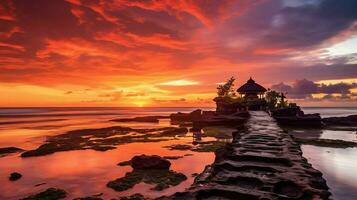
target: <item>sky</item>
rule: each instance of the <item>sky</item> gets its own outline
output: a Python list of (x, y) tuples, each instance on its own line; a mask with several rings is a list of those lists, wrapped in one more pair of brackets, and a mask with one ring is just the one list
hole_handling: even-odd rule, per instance
[(0, 0), (0, 107), (27, 106), (153, 106), (157, 107), (164, 106), (213, 106), (217, 85), (234, 76), (238, 87), (252, 77), (262, 86), (287, 93), (289, 100), (303, 106), (357, 106), (357, 0), (351, 0), (192, 0)]

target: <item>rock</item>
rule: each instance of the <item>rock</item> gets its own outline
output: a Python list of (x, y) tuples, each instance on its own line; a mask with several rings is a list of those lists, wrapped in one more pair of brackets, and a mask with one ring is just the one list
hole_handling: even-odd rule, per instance
[(0, 157), (7, 154), (20, 152), (24, 150), (16, 147), (3, 147), (5, 148), (0, 148)]
[(203, 172), (195, 178), (193, 185), (183, 192), (178, 192), (171, 196), (166, 197), (166, 200), (179, 200), (183, 199), (187, 200), (202, 199), (223, 199), (272, 200), (314, 199), (325, 200), (329, 199), (330, 193), (321, 172), (313, 168), (306, 158), (302, 157), (302, 152), (299, 144), (295, 142), (289, 134), (283, 132), (274, 119), (273, 119), (264, 112), (260, 111), (250, 112), (251, 116), (246, 125), (245, 133), (240, 135), (238, 140), (234, 139), (230, 144), (216, 151), (216, 158), (214, 162), (211, 166), (207, 166)]
[(320, 114), (317, 113), (313, 114), (304, 114), (304, 112), (299, 108), (301, 107), (295, 106), (297, 107), (282, 108), (274, 110), (271, 111), (271, 115), (277, 120), (280, 125), (289, 126), (310, 127), (321, 127), (322, 125), (322, 120)]
[(135, 129), (127, 127), (115, 126), (110, 127), (93, 129), (85, 129), (69, 131), (67, 133), (54, 136), (48, 137), (45, 143), (41, 145), (36, 149), (30, 150), (22, 153), (20, 157), (25, 157), (42, 156), (62, 151), (83, 150), (92, 149), (98, 151), (105, 151), (117, 148), (117, 145), (141, 142), (157, 142), (170, 140), (178, 135), (183, 135), (187, 133), (187, 128), (168, 127), (147, 129)]
[(131, 166), (132, 166), (134, 170), (151, 169), (163, 169), (167, 170), (169, 169), (171, 164), (170, 161), (167, 160), (159, 156), (155, 155), (151, 155), (151, 156), (142, 154), (144, 155), (136, 156), (134, 156), (131, 160)]
[(146, 183), (147, 184), (154, 184), (155, 186), (150, 189), (154, 190), (158, 190), (160, 191), (162, 190), (170, 187), (171, 186), (175, 186), (179, 184), (183, 181), (187, 179), (187, 178), (184, 174), (175, 172), (171, 170), (161, 170), (163, 169), (157, 170), (135, 170), (135, 168), (132, 172), (128, 172), (125, 176), (112, 181), (108, 182), (107, 187), (111, 188), (117, 191), (124, 191), (129, 189), (142, 182)]
[(128, 197), (120, 197), (119, 200), (149, 200), (142, 195), (138, 193), (137, 193), (135, 194), (134, 194)]
[(175, 144), (168, 146), (164, 146), (164, 148), (167, 148), (171, 150), (184, 150), (182, 151), (188, 150), (192, 150), (193, 148), (194, 147), (190, 145), (180, 144)]
[(163, 156), (164, 159), (172, 160), (176, 160), (184, 157), (182, 156)]
[(104, 200), (102, 198), (96, 197), (82, 197), (80, 198), (76, 198), (72, 200)]
[(271, 110), (271, 114), (274, 118), (277, 117), (294, 116), (303, 116), (304, 114), (304, 113), (299, 106), (294, 107), (282, 108), (281, 108), (273, 110)]
[(140, 117), (128, 118), (114, 119), (109, 121), (120, 122), (143, 122), (158, 123), (159, 121), (159, 119), (165, 119), (170, 117), (168, 116), (144, 116)]
[(38, 183), (40, 184), (36, 184), (35, 187), (42, 186), (40, 185), (45, 185), (47, 183)]
[(56, 200), (65, 198), (67, 195), (66, 191), (62, 190), (63, 189), (52, 188), (48, 188), (48, 189), (35, 195), (32, 195), (28, 197), (21, 199), (22, 200)]
[(119, 166), (127, 166), (131, 165), (131, 160), (127, 160), (129, 161), (123, 161), (117, 164)]
[(22, 176), (20, 173), (14, 172), (10, 174), (9, 180), (11, 181), (15, 181), (21, 178)]
[(323, 122), (328, 126), (357, 126), (357, 115), (349, 115), (351, 116), (343, 117), (333, 117), (323, 118)]
[(201, 119), (202, 117), (202, 110), (198, 109), (196, 110), (195, 110), (190, 113), (182, 113), (180, 112), (172, 114), (170, 116), (171, 121), (184, 122), (190, 122)]

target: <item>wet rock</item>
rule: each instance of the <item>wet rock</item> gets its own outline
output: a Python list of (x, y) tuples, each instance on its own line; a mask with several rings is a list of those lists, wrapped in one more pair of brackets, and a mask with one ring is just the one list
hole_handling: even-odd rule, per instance
[(151, 189), (154, 190), (158, 190), (160, 191), (167, 188), (171, 186), (175, 186), (179, 184), (183, 181), (187, 179), (187, 178), (184, 174), (175, 172), (170, 170), (133, 170), (132, 172), (128, 172), (124, 177), (111, 181), (107, 184), (107, 187), (111, 188), (117, 191), (124, 191), (131, 188), (135, 185), (141, 182), (143, 182), (148, 184), (152, 184), (156, 185)]
[(175, 144), (168, 146), (164, 146), (164, 148), (167, 148), (171, 150), (177, 150), (186, 151), (188, 150), (198, 152), (214, 152), (223, 147), (227, 144), (225, 141), (209, 141), (205, 142), (199, 142), (195, 143), (196, 145), (196, 146), (181, 144)]
[(102, 198), (98, 197), (82, 197), (80, 198), (76, 198), (72, 200), (104, 200)]
[(117, 164), (119, 166), (130, 166), (131, 164), (131, 160), (127, 160), (129, 161), (123, 161)]
[(321, 127), (322, 125), (322, 120), (320, 114), (317, 113), (313, 114), (304, 114), (304, 113), (299, 106), (295, 106), (297, 107), (282, 108), (274, 110), (271, 110), (271, 115), (277, 120), (280, 125), (287, 126), (312, 127)]
[(341, 117), (335, 117), (323, 118), (323, 121), (325, 125), (330, 126), (357, 126), (357, 115), (349, 115), (351, 116)]
[(4, 156), (11, 153), (15, 153), (23, 151), (24, 150), (16, 147), (3, 147), (5, 148), (0, 148), (0, 157), (3, 156)]
[(64, 134), (48, 137), (47, 141), (36, 149), (27, 151), (21, 154), (21, 157), (25, 157), (42, 156), (55, 153), (55, 152), (77, 150), (81, 150), (92, 149), (98, 151), (105, 151), (115, 149), (118, 145), (136, 142), (157, 142), (170, 140), (178, 135), (183, 135), (187, 133), (187, 128), (179, 128), (171, 127), (147, 129), (133, 129), (128, 127), (114, 126), (105, 128), (76, 130), (70, 131)]
[(28, 197), (21, 199), (22, 200), (56, 200), (65, 198), (67, 195), (66, 191), (62, 190), (63, 189), (52, 188), (48, 188), (48, 189), (35, 195), (32, 195)]
[(120, 122), (141, 122), (158, 123), (159, 121), (159, 119), (166, 119), (170, 117), (168, 116), (144, 116), (142, 117), (138, 117), (130, 118), (114, 119), (109, 121)]
[(199, 143), (199, 145), (192, 149), (192, 151), (201, 152), (215, 152), (219, 149), (224, 147), (227, 143), (223, 141), (224, 142), (218, 141), (211, 141), (207, 142), (203, 142)]
[(9, 179), (10, 181), (14, 181), (19, 180), (22, 176), (23, 175), (17, 172), (14, 172), (10, 174)]
[(164, 146), (164, 148), (167, 148), (171, 150), (181, 150), (185, 151), (188, 150), (192, 150), (193, 148), (194, 147), (190, 145), (180, 144), (175, 144), (168, 146)]
[(202, 117), (202, 110), (198, 109), (188, 113), (180, 113), (182, 112), (171, 114), (170, 117), (171, 121), (184, 122), (190, 122), (201, 119)]
[(159, 156), (155, 155), (143, 155), (145, 154), (138, 156), (134, 156), (131, 160), (131, 166), (132, 166), (134, 170), (156, 169), (163, 169), (167, 170), (169, 169), (171, 164), (170, 161), (167, 160)]
[(176, 160), (184, 157), (182, 156), (163, 156), (164, 159), (172, 160)]
[(42, 186), (40, 185), (45, 185), (47, 183), (38, 183), (40, 184), (36, 184), (35, 187)]
[(166, 199), (177, 200), (184, 199), (188, 200), (203, 199), (212, 199), (233, 200), (238, 199), (261, 200), (313, 199), (328, 200), (330, 195), (326, 182), (322, 177), (322, 173), (312, 168), (305, 158), (302, 157), (302, 152), (299, 144), (294, 141), (289, 134), (285, 132), (277, 125), (276, 121), (264, 112), (251, 112), (251, 116), (246, 125), (246, 130), (236, 135), (239, 139), (233, 138), (232, 143), (226, 145), (215, 152), (216, 156), (215, 162), (211, 165), (206, 167), (204, 171), (196, 177), (193, 185), (185, 191), (176, 193)]
[(138, 193), (134, 194), (128, 197), (120, 197), (119, 200), (148, 200), (150, 199), (146, 198), (142, 195)]

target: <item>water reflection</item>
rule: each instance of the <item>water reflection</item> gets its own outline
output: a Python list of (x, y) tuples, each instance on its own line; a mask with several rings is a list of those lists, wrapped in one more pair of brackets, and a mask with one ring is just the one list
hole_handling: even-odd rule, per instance
[[(193, 181), (192, 173), (200, 173), (206, 165), (212, 163), (214, 159), (213, 153), (200, 153), (188, 151), (178, 151), (170, 150), (161, 147), (178, 143), (179, 142), (174, 140), (155, 143), (134, 143), (120, 146), (115, 150), (104, 152), (100, 152), (91, 150), (79, 151), (59, 152), (52, 155), (29, 158), (21, 158), (17, 155), (0, 158), (0, 185), (0, 199), (17, 199), (26, 195), (32, 193), (51, 187), (63, 188), (70, 194), (69, 198), (92, 195), (99, 193), (104, 193), (103, 199), (108, 199), (123, 195), (131, 194), (140, 192), (149, 197), (156, 197), (167, 194), (168, 195), (183, 190), (191, 185)], [(176, 160), (171, 160), (172, 165), (171, 169), (178, 172), (184, 173), (188, 179), (179, 185), (160, 192), (150, 190), (151, 186), (144, 184), (137, 185), (133, 188), (121, 193), (116, 192), (106, 187), (108, 181), (124, 176), (126, 172), (131, 171), (131, 167), (120, 167), (116, 164), (123, 161), (129, 160), (134, 156), (142, 153), (159, 155), (163, 156), (184, 155), (189, 153), (192, 155)], [(25, 176), (19, 181), (15, 182), (11, 182), (7, 180), (8, 175), (14, 171), (20, 172)], [(192, 139), (184, 137), (179, 143), (186, 144)], [(36, 187), (34, 186), (40, 183), (45, 183), (47, 184)]]
[[(42, 191), (50, 187), (62, 188), (69, 193), (68, 199), (104, 193), (102, 199), (110, 199), (139, 192), (149, 197), (156, 197), (173, 194), (178, 191), (182, 191), (193, 183), (192, 173), (201, 173), (206, 165), (212, 163), (214, 159), (214, 154), (210, 152), (198, 152), (178, 150), (171, 150), (163, 147), (175, 144), (190, 144), (194, 141), (211, 141), (217, 139), (213, 137), (206, 137), (200, 132), (190, 132), (182, 137), (177, 137), (169, 141), (141, 143), (133, 143), (121, 145), (116, 149), (104, 152), (89, 150), (59, 152), (46, 156), (22, 158), (18, 154), (14, 154), (0, 158), (0, 199), (14, 200)], [(135, 128), (155, 128), (172, 126), (176, 127), (180, 125), (171, 125), (169, 119), (163, 119), (156, 123), (139, 123), (135, 122), (125, 123), (111, 122), (110, 119), (118, 118), (118, 115), (91, 115), (91, 113), (106, 112), (114, 112), (110, 109), (97, 111), (87, 111), (84, 118), (80, 110), (76, 110), (74, 115), (68, 115), (68, 109), (51, 111), (35, 109), (34, 113), (30, 110), (13, 111), (15, 115), (36, 115), (37, 123), (14, 123), (0, 126), (0, 147), (14, 146), (26, 149), (35, 149), (44, 142), (47, 136), (62, 134), (70, 130), (116, 126), (123, 126)], [(159, 192), (151, 190), (152, 186), (144, 183), (137, 184), (131, 189), (119, 193), (105, 186), (110, 181), (123, 176), (132, 169), (128, 166), (124, 167), (116, 166), (120, 162), (129, 160), (134, 156), (142, 153), (163, 156), (184, 156), (176, 160), (170, 160), (172, 170), (183, 173), (187, 176), (187, 180), (178, 185)], [(120, 117), (125, 118), (147, 115), (167, 115), (173, 111), (172, 109), (130, 110), (120, 110)], [(13, 182), (8, 181), (9, 174), (16, 171), (24, 175), (20, 180)], [(0, 121), (20, 121), (31, 120), (28, 116), (24, 118), (18, 116), (14, 119), (1, 115)], [(63, 118), (64, 115), (66, 120), (45, 120), (49, 118), (54, 119)], [(45, 118), (42, 114), (49, 115)]]
[(345, 148), (347, 149), (337, 148), (319, 147), (308, 145), (302, 145), (303, 154), (315, 168), (319, 170), (323, 173), (323, 177), (327, 180), (328, 185), (333, 195), (333, 199), (340, 200), (357, 199), (357, 184), (356, 186), (357, 178), (357, 148)]

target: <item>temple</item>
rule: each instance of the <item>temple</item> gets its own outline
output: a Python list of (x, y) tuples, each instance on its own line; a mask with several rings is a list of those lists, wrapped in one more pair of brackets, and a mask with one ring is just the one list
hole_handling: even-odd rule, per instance
[(244, 101), (246, 105), (248, 110), (264, 110), (266, 106), (266, 102), (264, 98), (264, 95), (267, 90), (262, 86), (258, 84), (251, 78), (247, 81), (247, 82), (237, 89), (237, 91), (240, 95), (240, 96)]

